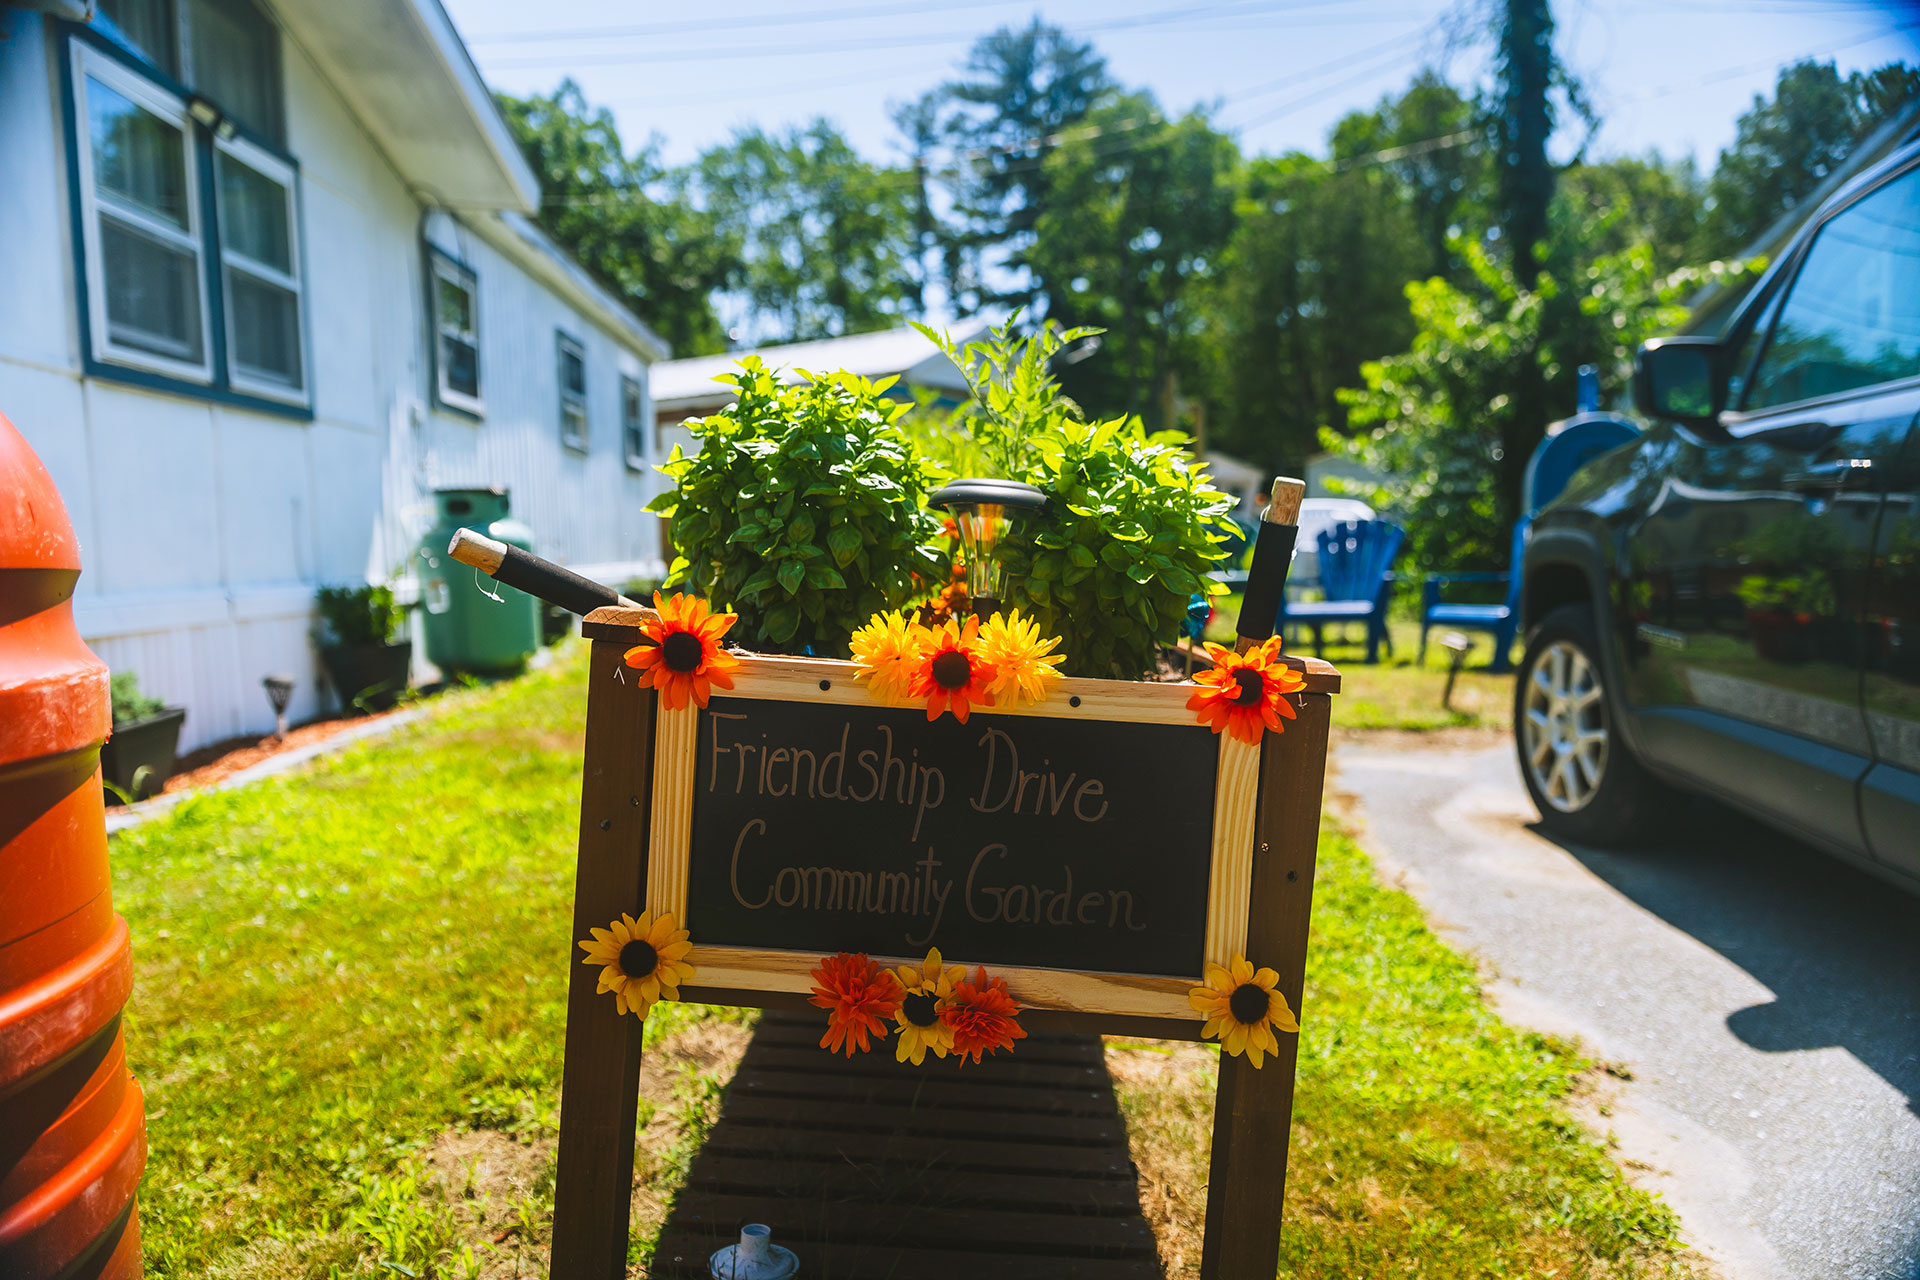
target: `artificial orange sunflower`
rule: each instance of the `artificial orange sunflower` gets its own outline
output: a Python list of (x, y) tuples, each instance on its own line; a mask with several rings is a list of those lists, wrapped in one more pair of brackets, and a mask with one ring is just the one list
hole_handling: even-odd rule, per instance
[(1191, 989), (1188, 1000), (1193, 1008), (1207, 1017), (1202, 1036), (1220, 1039), (1227, 1054), (1238, 1056), (1244, 1052), (1255, 1069), (1262, 1067), (1264, 1054), (1279, 1052), (1274, 1028), (1298, 1034), (1299, 1026), (1283, 994), (1275, 990), (1279, 975), (1271, 967), (1255, 969), (1243, 955), (1235, 954), (1227, 967), (1208, 962), (1204, 970), (1206, 985)]
[(935, 720), (948, 709), (961, 724), (967, 723), (972, 705), (992, 706), (995, 702), (990, 689), (998, 673), (983, 654), (978, 620), (970, 617), (963, 628), (953, 621), (929, 632), (914, 663), (909, 693), (912, 698), (926, 697), (929, 721)]
[(618, 1013), (632, 1012), (643, 1019), (656, 999), (678, 1000), (678, 986), (693, 977), (696, 969), (685, 961), (691, 949), (688, 931), (677, 928), (674, 914), (644, 912), (637, 918), (624, 913), (606, 929), (591, 928), (592, 940), (577, 944), (588, 953), (581, 963), (602, 965), (598, 987), (599, 993), (614, 992)]
[(840, 953), (827, 958), (810, 973), (816, 983), (810, 1002), (829, 1011), (828, 1028), (820, 1046), (851, 1057), (855, 1051), (866, 1052), (870, 1047), (869, 1035), (885, 1037), (887, 1020), (893, 1017), (901, 1004), (902, 990), (894, 974), (870, 959), (866, 953)]
[(875, 696), (887, 702), (907, 701), (914, 666), (926, 637), (926, 630), (895, 611), (875, 614), (867, 625), (852, 633), (851, 646), (854, 661), (862, 667), (856, 678), (867, 677), (868, 687)]
[(940, 951), (934, 947), (920, 966), (904, 965), (894, 970), (903, 989), (903, 996), (895, 1017), (898, 1034), (896, 1040), (896, 1060), (921, 1065), (929, 1049), (939, 1058), (945, 1058), (953, 1047), (953, 1031), (940, 1017), (944, 1003), (951, 997), (954, 985), (964, 977), (964, 967), (944, 968)]
[(641, 624), (642, 633), (651, 642), (630, 648), (625, 655), (627, 665), (640, 670), (639, 684), (658, 689), (664, 709), (676, 710), (685, 706), (689, 696), (702, 709), (708, 705), (711, 686), (732, 689), (731, 673), (739, 668), (740, 661), (723, 650), (718, 642), (738, 618), (734, 613), (710, 613), (706, 600), (678, 593), (665, 601), (657, 590), (653, 598), (658, 617)]
[(1057, 637), (1042, 641), (1038, 622), (1023, 618), (1016, 607), (1008, 617), (996, 612), (980, 630), (981, 652), (997, 673), (989, 691), (997, 699), (1008, 698), (1031, 705), (1043, 701), (1061, 677), (1057, 669), (1066, 656), (1052, 652), (1062, 641)]
[(993, 1053), (1003, 1048), (1011, 1050), (1014, 1041), (1027, 1036), (1016, 1020), (1022, 1007), (1012, 998), (1003, 977), (989, 977), (982, 965), (972, 980), (963, 979), (954, 983), (949, 997), (940, 1012), (941, 1019), (951, 1030), (955, 1055), (980, 1063), (982, 1052)]
[(1211, 642), (1205, 645), (1214, 667), (1193, 677), (1200, 687), (1188, 701), (1188, 708), (1199, 713), (1199, 722), (1210, 725), (1215, 734), (1225, 730), (1248, 744), (1257, 744), (1264, 730), (1283, 731), (1281, 718), (1294, 719), (1297, 714), (1286, 696), (1305, 687), (1302, 674), (1279, 661), (1281, 638), (1276, 635), (1242, 655)]

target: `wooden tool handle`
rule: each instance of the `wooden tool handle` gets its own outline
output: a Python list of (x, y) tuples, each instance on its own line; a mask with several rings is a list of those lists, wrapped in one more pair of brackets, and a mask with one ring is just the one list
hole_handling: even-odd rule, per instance
[(1303, 480), (1279, 476), (1274, 482), (1255, 543), (1237, 626), (1236, 651), (1243, 653), (1270, 638), (1284, 598), (1284, 590), (1297, 535), (1299, 515), (1305, 488)]
[(607, 587), (521, 549), (462, 527), (456, 531), (447, 551), (452, 559), (473, 567), (507, 585), (582, 616), (601, 606), (637, 607), (637, 603)]

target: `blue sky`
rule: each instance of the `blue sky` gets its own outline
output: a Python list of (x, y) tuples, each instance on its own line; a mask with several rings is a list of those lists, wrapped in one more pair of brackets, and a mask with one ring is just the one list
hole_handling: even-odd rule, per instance
[[(1216, 117), (1250, 152), (1319, 151), (1339, 115), (1396, 91), (1424, 61), (1468, 82), (1484, 73), (1481, 30), (1491, 0), (1083, 0), (709, 0), (695, 5), (613, 0), (547, 0), (533, 21), (524, 0), (443, 0), (489, 82), (508, 91), (544, 90), (571, 73), (594, 102), (611, 107), (630, 144), (657, 133), (668, 161), (684, 161), (748, 123), (776, 126), (826, 114), (867, 154), (881, 160), (898, 157), (886, 106), (921, 93), (951, 73), (977, 35), (1037, 15), (1095, 42), (1123, 83), (1148, 87), (1173, 111), (1218, 102)], [(1803, 56), (1835, 59), (1844, 71), (1901, 58), (1920, 62), (1920, 4), (1841, 0), (1558, 0), (1559, 46), (1603, 117), (1596, 152), (1692, 154), (1708, 169), (1755, 94), (1770, 90), (1777, 66)]]

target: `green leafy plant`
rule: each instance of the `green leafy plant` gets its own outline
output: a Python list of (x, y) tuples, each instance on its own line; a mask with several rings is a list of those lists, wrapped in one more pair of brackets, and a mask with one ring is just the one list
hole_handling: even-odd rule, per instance
[(784, 387), (758, 357), (747, 356), (738, 374), (722, 376), (737, 389), (737, 402), (721, 413), (686, 423), (700, 444), (699, 452), (683, 456), (678, 447), (661, 469), (676, 485), (648, 507), (673, 517), (672, 536), (678, 553), (667, 584), (689, 583), (715, 602), (740, 614), (743, 640), (779, 650), (843, 655), (852, 632), (876, 612), (904, 606), (947, 578), (945, 559), (932, 545), (940, 520), (925, 508), (933, 477), (896, 423), (909, 406), (883, 396), (892, 380), (876, 383), (849, 373), (805, 374), (800, 384)]
[(323, 643), (332, 645), (394, 644), (405, 626), (405, 607), (396, 604), (390, 587), (365, 585), (320, 588), (315, 597), (320, 618)]
[(956, 411), (941, 430), (920, 429), (931, 450), (941, 450), (940, 436), (965, 435), (966, 443), (947, 445), (945, 461), (985, 461), (999, 476), (1037, 485), (1052, 499), (1045, 513), (1019, 521), (1000, 549), (1008, 580), (1008, 602), (1027, 609), (1047, 633), (1061, 636), (1067, 674), (1134, 679), (1153, 670), (1159, 646), (1174, 643), (1192, 595), (1223, 591), (1206, 573), (1228, 554), (1222, 544), (1239, 535), (1227, 517), (1236, 500), (1210, 486), (1175, 432), (1148, 434), (1136, 418), (1086, 423), (1050, 373), (1052, 358), (1069, 343), (1100, 331), (1045, 326), (1025, 337), (1016, 334), (1011, 320), (980, 341), (958, 349), (949, 340), (922, 328), (963, 369), (973, 390), (973, 403)]
[(150, 718), (165, 710), (166, 705), (163, 699), (146, 694), (141, 691), (137, 674), (133, 672), (120, 672), (112, 675), (110, 683), (111, 714), (114, 725), (128, 724)]

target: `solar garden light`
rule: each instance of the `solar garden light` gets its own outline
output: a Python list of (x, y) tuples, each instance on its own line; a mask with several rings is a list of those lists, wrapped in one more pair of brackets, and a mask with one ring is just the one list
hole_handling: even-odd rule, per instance
[(976, 615), (984, 617), (991, 613), (1001, 597), (1004, 580), (1004, 567), (998, 556), (999, 545), (1011, 530), (1014, 520), (1023, 513), (1043, 511), (1049, 501), (1045, 492), (1035, 486), (1017, 481), (978, 478), (955, 480), (935, 492), (929, 499), (929, 506), (946, 509), (954, 519), (965, 564), (967, 590)]
[(770, 1227), (762, 1224), (748, 1224), (742, 1227), (738, 1244), (724, 1247), (710, 1256), (710, 1276), (717, 1280), (785, 1280), (796, 1275), (799, 1263), (795, 1254), (784, 1247), (772, 1244)]
[(263, 685), (276, 716), (276, 728), (273, 736), (275, 741), (284, 740), (288, 728), (286, 712), (296, 683), (292, 676), (280, 674), (270, 674), (263, 679)]

